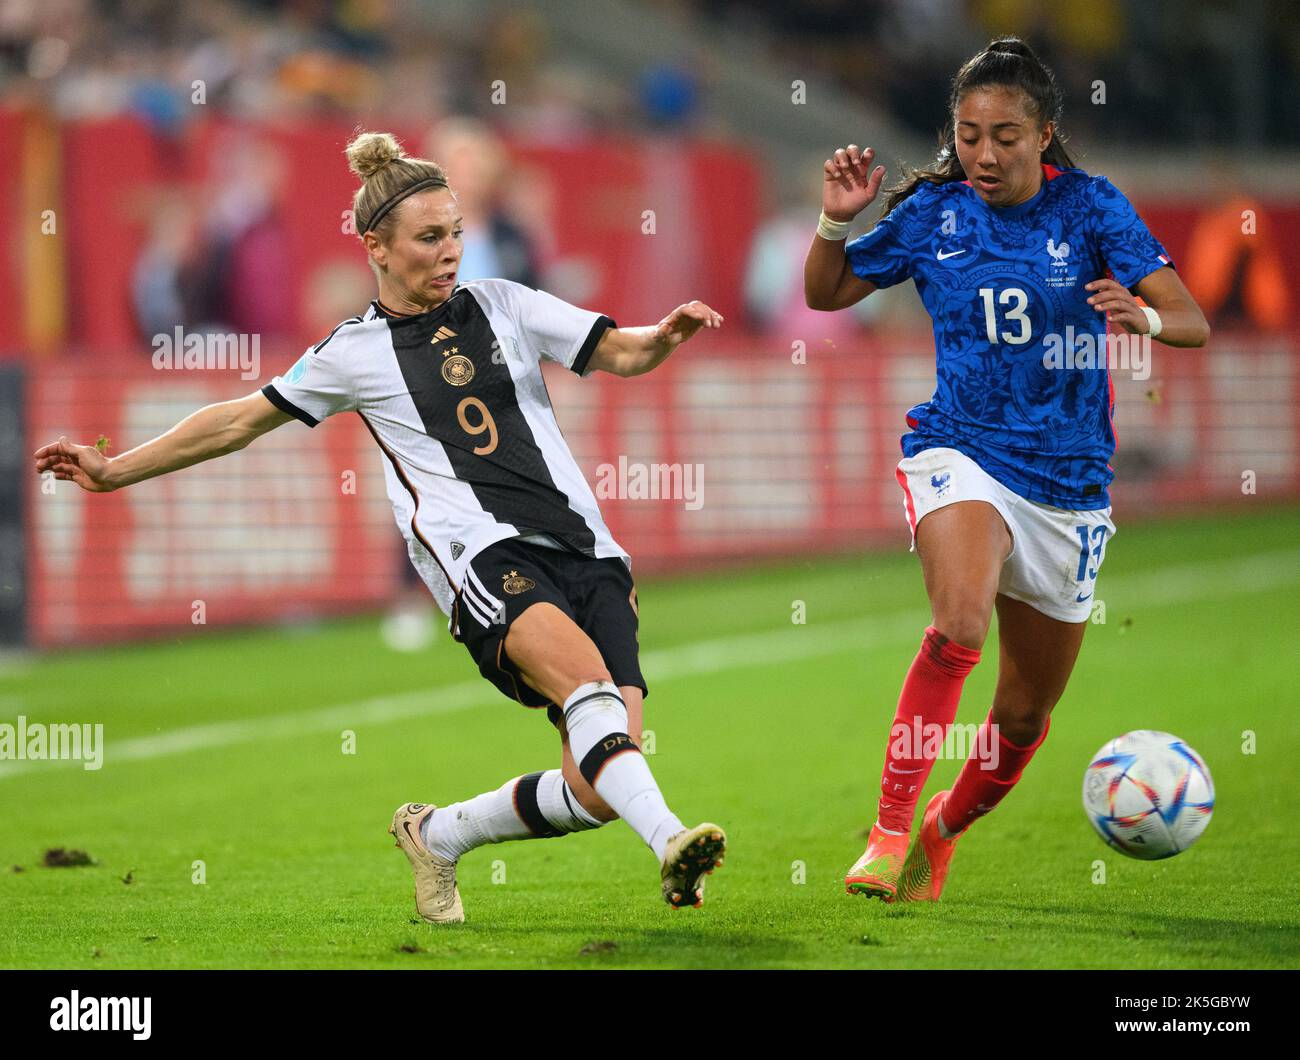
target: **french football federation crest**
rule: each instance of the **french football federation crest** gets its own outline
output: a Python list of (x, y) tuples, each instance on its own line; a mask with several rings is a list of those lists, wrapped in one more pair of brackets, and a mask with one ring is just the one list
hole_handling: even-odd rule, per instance
[(941, 475), (932, 475), (931, 480), (931, 485), (936, 491), (937, 496), (942, 497), (950, 487), (951, 474), (946, 472)]
[(512, 595), (517, 595), (535, 588), (536, 583), (527, 577), (519, 574), (517, 570), (513, 570), (503, 576), (503, 591)]
[(1072, 265), (1070, 261), (1071, 245), (1063, 238), (1059, 243), (1049, 236), (1046, 242), (1046, 252), (1051, 260), (1046, 279), (1047, 287), (1074, 288), (1078, 278), (1077, 271), (1072, 271)]

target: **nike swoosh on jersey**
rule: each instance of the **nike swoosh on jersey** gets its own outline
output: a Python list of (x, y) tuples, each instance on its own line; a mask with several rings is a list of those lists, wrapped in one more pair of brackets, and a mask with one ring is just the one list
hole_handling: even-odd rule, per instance
[(966, 253), (966, 249), (964, 247), (962, 250), (946, 253), (942, 251), (936, 252), (936, 258), (941, 261), (962, 254)]

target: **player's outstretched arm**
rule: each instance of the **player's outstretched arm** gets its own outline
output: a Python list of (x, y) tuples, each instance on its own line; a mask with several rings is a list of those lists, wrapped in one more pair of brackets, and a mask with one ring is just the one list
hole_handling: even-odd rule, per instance
[[(845, 253), (846, 231), (831, 239), (819, 229), (806, 256), (804, 277), (806, 305), (813, 310), (832, 311), (846, 308), (860, 301), (877, 288), (873, 283), (861, 279), (852, 272)], [(854, 143), (836, 151), (833, 157), (824, 162), (822, 210), (828, 221), (847, 225), (877, 197), (885, 171), (885, 166), (870, 167), (875, 154), (872, 148), (860, 149)]]
[(293, 418), (277, 408), (258, 390), (243, 398), (206, 406), (187, 417), (164, 434), (116, 457), (105, 457), (96, 447), (71, 443), (64, 437), (37, 450), (34, 456), (36, 473), (52, 471), (56, 479), (70, 480), (89, 492), (107, 492), (244, 448), (256, 438)]
[[(1135, 289), (1144, 302), (1159, 314), (1160, 330), (1154, 340), (1176, 347), (1200, 347), (1209, 339), (1210, 327), (1202, 311), (1173, 268), (1165, 266), (1155, 270), (1138, 282)], [(1110, 322), (1133, 334), (1147, 334), (1150, 330), (1150, 322), (1128, 289), (1113, 279), (1099, 279), (1084, 285), (1091, 293), (1088, 300), (1096, 312), (1109, 313)]]
[(592, 353), (590, 363), (592, 367), (624, 377), (643, 374), (652, 370), (665, 360), (677, 346), (691, 338), (701, 328), (720, 328), (724, 318), (701, 301), (693, 301), (676, 308), (657, 325), (622, 329), (612, 328), (607, 330)]

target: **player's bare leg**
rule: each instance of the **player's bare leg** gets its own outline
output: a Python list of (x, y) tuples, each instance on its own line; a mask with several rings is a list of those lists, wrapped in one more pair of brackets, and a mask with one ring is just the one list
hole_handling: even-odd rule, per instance
[(961, 501), (927, 514), (917, 526), (916, 544), (934, 625), (949, 639), (976, 651), (982, 649), (991, 622), (1001, 569), (1012, 548), (1010, 531), (998, 510), (985, 501)]
[(666, 901), (675, 908), (703, 902), (703, 878), (722, 862), (725, 851), (725, 833), (709, 822), (688, 830), (668, 808), (641, 753), (638, 741), (627, 730), (640, 728), (640, 698), (638, 694), (635, 718), (612, 679), (594, 643), (561, 609), (543, 601), (528, 608), (512, 623), (503, 647), (528, 684), (563, 709), (563, 741), (566, 776), (574, 770), (586, 784), (584, 808), (594, 816), (618, 814), (638, 833), (661, 861), (661, 887)]
[(949, 726), (955, 718), (964, 678), (976, 664), (990, 624), (1001, 566), (1011, 549), (1011, 536), (998, 510), (984, 501), (961, 501), (924, 515), (917, 527), (916, 542), (933, 617), (906, 677), (891, 730), (882, 777), (877, 819), (871, 830), (867, 848), (845, 877), (847, 891), (892, 901), (897, 894), (916, 806), (934, 762), (910, 737), (918, 726)]
[(1014, 744), (1024, 746), (1036, 741), (1048, 723), (1051, 712), (1063, 694), (1078, 658), (1088, 622), (1068, 623), (1049, 617), (1028, 604), (999, 594), (996, 603), (999, 622), (999, 670), (991, 717), (999, 727), (1000, 732)]
[(1049, 617), (1028, 604), (1000, 594), (996, 597), (999, 620), (999, 672), (992, 708), (984, 724), (993, 732), (982, 732), (975, 745), (989, 748), (996, 732), (998, 751), (996, 763), (978, 763), (972, 756), (959, 775), (942, 813), (943, 828), (952, 833), (964, 831), (972, 822), (992, 810), (1018, 781), (1025, 766), (1047, 736), (1051, 712), (1063, 693), (1079, 653), (1087, 622), (1068, 623)]
[[(938, 900), (943, 890), (955, 842), (975, 820), (993, 810), (1019, 780), (1024, 769), (1047, 736), (1051, 711), (1062, 695), (1078, 655), (1087, 623), (1066, 623), (1047, 616), (1027, 604), (998, 593), (996, 603), (999, 620), (999, 672), (993, 706), (975, 741), (975, 747), (950, 791), (937, 794), (927, 808), (923, 824), (900, 885), (901, 897), (910, 901)], [(997, 754), (985, 760), (987, 753), (996, 744)]]

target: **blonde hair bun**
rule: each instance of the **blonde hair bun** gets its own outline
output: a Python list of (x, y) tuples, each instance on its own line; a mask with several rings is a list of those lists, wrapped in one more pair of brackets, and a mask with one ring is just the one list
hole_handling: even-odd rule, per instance
[(365, 132), (358, 135), (347, 144), (346, 155), (350, 170), (364, 182), (392, 162), (406, 157), (401, 145), (394, 136), (386, 132)]

